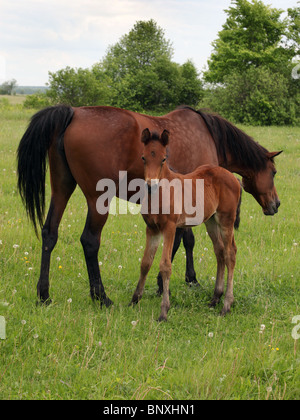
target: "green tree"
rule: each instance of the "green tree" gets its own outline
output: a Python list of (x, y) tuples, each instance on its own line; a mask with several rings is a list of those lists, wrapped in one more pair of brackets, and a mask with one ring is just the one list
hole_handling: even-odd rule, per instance
[(10, 79), (12, 80), (6, 81), (0, 86), (0, 94), (11, 95), (13, 94), (13, 90), (17, 85), (17, 81), (14, 79)]
[(106, 80), (104, 81), (105, 76), (103, 74), (103, 79), (99, 80), (99, 74), (97, 74), (92, 70), (79, 68), (77, 69), (67, 67), (55, 73), (49, 72), (49, 90), (47, 91), (47, 95), (53, 103), (63, 103), (75, 106), (103, 105), (107, 103), (109, 95), (109, 88)]
[(98, 69), (100, 74), (104, 74), (111, 82), (112, 104), (118, 106), (140, 111), (147, 110), (164, 110), (173, 108), (182, 103), (187, 103), (191, 105), (196, 105), (202, 97), (202, 84), (198, 76), (196, 68), (190, 61), (181, 66), (172, 61), (173, 49), (170, 41), (165, 39), (164, 31), (152, 20), (148, 21), (138, 21), (130, 32), (122, 37), (119, 42), (109, 48), (107, 54), (99, 64)]
[(173, 49), (169, 40), (165, 39), (164, 31), (152, 20), (148, 21), (138, 21), (129, 33), (124, 35), (115, 45), (110, 46), (104, 58), (90, 69), (75, 69), (68, 67), (55, 73), (49, 73), (49, 89), (46, 95), (55, 103), (67, 103), (74, 106), (87, 105), (111, 105), (139, 111), (152, 111), (159, 112), (169, 110), (181, 104), (196, 106), (203, 95), (203, 88), (194, 64), (190, 61), (180, 65), (172, 61)]
[(266, 66), (270, 68), (277, 69), (289, 60), (294, 53), (284, 47), (281, 42), (284, 35), (286, 35), (286, 21), (280, 19), (283, 11), (271, 7), (266, 5), (261, 1), (255, 0), (232, 0), (232, 6), (225, 10), (228, 16), (223, 28), (218, 34), (217, 40), (213, 42), (214, 49), (208, 62), (208, 70), (204, 73), (206, 81), (218, 83), (222, 83), (227, 75), (233, 72), (242, 72), (252, 67)]
[[(287, 40), (287, 47), (291, 49), (295, 57), (300, 51), (300, 6), (296, 6), (296, 7), (288, 9), (287, 28), (286, 38)], [(298, 1), (298, 4), (300, 4), (300, 1)]]
[(262, 125), (279, 124), (297, 124), (300, 120), (299, 80), (293, 79), (292, 70), (295, 65), (293, 59), (299, 50), (299, 8), (288, 9), (288, 18), (281, 19), (283, 10), (272, 8), (257, 0), (233, 0), (232, 5), (226, 12), (228, 17), (214, 44), (214, 50), (208, 62), (208, 69), (204, 74), (205, 80), (211, 83), (210, 88), (207, 92), (204, 103), (224, 116), (237, 122)]
[(253, 125), (292, 125), (300, 122), (300, 95), (294, 96), (290, 96), (288, 92), (290, 88), (290, 79), (283, 74), (279, 73), (275, 73), (266, 67), (262, 66), (257, 68), (252, 67), (241, 73), (234, 72), (224, 78), (224, 85), (214, 85), (206, 95), (205, 105), (208, 106), (225, 117), (235, 122)]

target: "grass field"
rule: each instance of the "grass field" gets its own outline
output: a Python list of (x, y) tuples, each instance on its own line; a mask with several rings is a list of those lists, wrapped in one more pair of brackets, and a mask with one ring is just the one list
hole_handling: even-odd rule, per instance
[[(280, 127), (241, 127), (269, 150), (285, 150), (277, 159), (276, 186), (282, 203), (278, 214), (273, 217), (264, 216), (259, 206), (249, 194), (243, 193), (240, 230), (235, 234), (238, 251), (234, 286), (235, 302), (230, 315), (220, 318), (221, 303), (216, 309), (209, 309), (208, 304), (213, 293), (216, 265), (212, 246), (203, 226), (196, 228), (195, 265), (201, 288), (188, 288), (184, 282), (185, 264), (184, 248), (180, 248), (173, 265), (171, 306), (167, 323), (157, 323), (161, 300), (156, 295), (156, 275), (158, 271), (159, 253), (151, 270), (143, 298), (137, 307), (129, 309), (128, 304), (136, 285), (145, 237), (145, 225), (140, 215), (110, 216), (103, 232), (99, 261), (107, 294), (115, 303), (109, 310), (92, 303), (89, 297), (89, 286), (82, 249), (79, 239), (85, 223), (86, 205), (81, 191), (77, 188), (70, 201), (61, 224), (58, 244), (53, 252), (50, 276), (50, 293), (53, 303), (47, 307), (36, 306), (36, 285), (39, 273), (41, 245), (27, 219), (16, 189), (16, 148), (32, 113), (18, 108), (0, 111), (0, 314), (6, 320), (6, 339), (0, 340), (0, 399), (175, 399), (189, 400), (208, 399), (251, 399), (255, 400), (278, 399), (300, 399), (300, 342), (292, 337), (293, 317), (300, 315), (299, 242), (300, 128)], [(47, 201), (50, 193), (48, 180)]]

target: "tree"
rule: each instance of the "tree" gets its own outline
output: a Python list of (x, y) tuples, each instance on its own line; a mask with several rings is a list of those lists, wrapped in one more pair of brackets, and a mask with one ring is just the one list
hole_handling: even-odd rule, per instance
[[(291, 49), (294, 56), (298, 55), (300, 52), (300, 6), (296, 6), (296, 7), (288, 9), (287, 28), (286, 38), (287, 40), (287, 47)], [(300, 1), (298, 1), (298, 4), (300, 4)]]
[(173, 49), (170, 41), (165, 39), (164, 32), (153, 19), (148, 21), (138, 21), (130, 32), (122, 37), (119, 42), (109, 48), (107, 54), (99, 64), (98, 70), (111, 80), (112, 86), (112, 104), (118, 106), (140, 111), (147, 110), (164, 110), (173, 108), (182, 103), (187, 103), (195, 106), (200, 100), (202, 93), (202, 84), (198, 76), (196, 68), (190, 61), (181, 66), (172, 61)]
[(85, 105), (111, 105), (139, 111), (159, 112), (172, 109), (181, 104), (196, 106), (203, 95), (203, 88), (194, 64), (190, 61), (180, 65), (172, 61), (173, 49), (169, 40), (165, 39), (164, 32), (153, 19), (148, 21), (138, 21), (130, 32), (122, 37), (116, 44), (109, 47), (106, 56), (90, 69), (73, 69), (68, 67), (55, 73), (49, 73), (49, 82), (50, 88), (47, 94), (53, 102), (61, 102), (70, 104), (74, 106)]
[(55, 73), (49, 72), (49, 83), (50, 87), (46, 94), (50, 98), (53, 103), (63, 103), (75, 106), (103, 105), (107, 102), (109, 94), (107, 83), (99, 79), (95, 72), (88, 69), (77, 68), (77, 69), (67, 67)]
[(11, 95), (12, 95), (13, 91), (13, 90), (17, 85), (17, 81), (15, 79), (11, 79), (11, 80), (4, 82), (0, 87), (0, 94)]
[(236, 122), (264, 125), (279, 124), (297, 124), (300, 120), (300, 108), (299, 81), (292, 78), (293, 60), (299, 50), (299, 8), (288, 9), (288, 18), (281, 19), (282, 10), (278, 10), (265, 5), (262, 1), (254, 0), (233, 0), (232, 5), (226, 12), (228, 17), (214, 44), (214, 50), (208, 62), (208, 69), (204, 74), (205, 80), (212, 83), (205, 99), (205, 105), (209, 105), (213, 110)]
[(290, 125), (297, 124), (300, 120), (300, 97), (288, 95), (290, 80), (283, 74), (275, 73), (266, 67), (261, 66), (257, 68), (252, 67), (241, 73), (234, 72), (224, 78), (224, 85), (214, 85), (209, 93), (207, 93), (205, 105), (232, 121), (239, 123), (254, 125)]
[(281, 43), (283, 37), (286, 33), (286, 22), (280, 19), (282, 11), (266, 5), (261, 1), (255, 0), (232, 0), (232, 6), (225, 10), (228, 16), (223, 28), (218, 34), (217, 40), (213, 42), (214, 50), (208, 62), (208, 70), (204, 75), (206, 80), (210, 82), (222, 83), (225, 76), (233, 72), (242, 72), (252, 67), (266, 66), (275, 70), (282, 66), (282, 62), (288, 61), (294, 53), (285, 48)]

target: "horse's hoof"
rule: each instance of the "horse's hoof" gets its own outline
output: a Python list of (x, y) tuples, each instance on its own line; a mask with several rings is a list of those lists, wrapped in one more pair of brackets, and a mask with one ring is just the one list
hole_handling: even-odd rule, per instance
[(196, 277), (196, 275), (195, 274), (190, 276), (186, 275), (185, 278), (186, 283), (190, 286), (200, 286), (200, 285), (197, 280)]
[(101, 306), (104, 304), (107, 308), (113, 305), (113, 301), (112, 301), (107, 297), (105, 298), (101, 301)]
[(47, 299), (43, 298), (40, 298), (36, 303), (37, 306), (49, 306), (52, 302), (51, 298), (49, 296)]
[(160, 315), (158, 319), (158, 322), (167, 322), (167, 317), (165, 316)]

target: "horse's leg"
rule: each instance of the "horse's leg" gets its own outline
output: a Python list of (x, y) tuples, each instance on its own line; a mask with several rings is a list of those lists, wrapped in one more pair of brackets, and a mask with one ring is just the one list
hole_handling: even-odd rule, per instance
[[(184, 229), (178, 228), (177, 227), (176, 232), (173, 246), (171, 260), (172, 262), (174, 258), (177, 251), (179, 247), (184, 233)], [(158, 287), (157, 294), (159, 296), (161, 296), (163, 292), (163, 282), (161, 273), (159, 272), (158, 276), (157, 277), (157, 283)]]
[(224, 282), (225, 268), (224, 249), (224, 245), (223, 241), (218, 224), (213, 216), (205, 223), (207, 231), (213, 243), (215, 253), (217, 261), (217, 271), (215, 287), (214, 294), (210, 304), (211, 308), (215, 306), (219, 303), (220, 299), (224, 292)]
[(193, 251), (195, 243), (195, 238), (193, 232), (191, 228), (186, 228), (183, 232), (183, 242), (186, 252), (186, 272), (185, 279), (188, 284), (194, 284), (199, 286), (199, 284), (196, 278), (196, 274), (194, 268)]
[(68, 201), (76, 186), (76, 182), (73, 177), (63, 157), (55, 151), (50, 154), (50, 170), (52, 193), (51, 201), (45, 224), (42, 229), (42, 251), (40, 277), (37, 286), (37, 293), (39, 298), (42, 303), (50, 303), (49, 294), (49, 271), (51, 254), (56, 244), (58, 237), (58, 227)]
[(230, 312), (230, 308), (234, 301), (233, 290), (233, 277), (236, 260), (236, 255), (237, 249), (234, 238), (233, 229), (233, 225), (229, 227), (224, 228), (221, 224), (221, 232), (224, 244), (224, 257), (226, 266), (228, 271), (227, 286), (224, 302), (223, 308), (220, 315), (224, 315), (229, 312)]
[(163, 235), (163, 242), (164, 240), (162, 256), (160, 263), (160, 271), (162, 276), (163, 282), (163, 295), (161, 307), (161, 313), (158, 320), (161, 321), (167, 321), (167, 314), (169, 310), (170, 306), (169, 295), (169, 282), (172, 270), (172, 266), (171, 259), (172, 249), (174, 241), (176, 228), (174, 224), (168, 224), (164, 230)]
[(88, 202), (88, 212), (85, 227), (80, 239), (83, 247), (86, 262), (90, 285), (90, 293), (93, 300), (100, 300), (102, 306), (103, 302), (108, 307), (113, 303), (106, 295), (102, 282), (100, 272), (98, 260), (98, 253), (100, 245), (101, 233), (109, 214), (102, 215), (97, 212), (95, 203), (92, 204)]
[(160, 233), (154, 232), (147, 226), (146, 233), (146, 245), (144, 253), (141, 264), (139, 281), (130, 303), (131, 304), (135, 304), (141, 299), (144, 289), (146, 278), (149, 271), (152, 265), (161, 237)]

